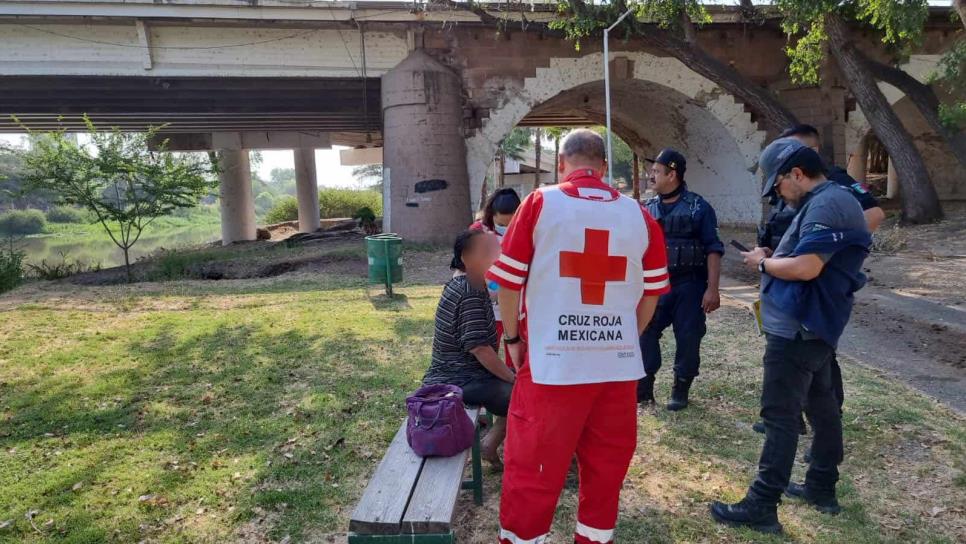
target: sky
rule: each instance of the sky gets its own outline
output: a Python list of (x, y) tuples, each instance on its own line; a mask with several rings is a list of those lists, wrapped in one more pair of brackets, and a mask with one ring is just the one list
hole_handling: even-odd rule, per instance
[[(316, 168), (319, 185), (323, 187), (337, 187), (362, 188), (362, 185), (351, 176), (352, 167), (342, 166), (340, 162), (339, 150), (348, 148), (336, 146), (331, 149), (320, 149), (316, 151)], [(264, 180), (269, 180), (271, 170), (277, 168), (294, 168), (294, 158), (292, 150), (261, 150), (263, 161), (258, 169), (259, 176)], [(15, 134), (0, 134), (0, 143), (15, 146), (20, 146), (24, 144), (25, 139), (23, 135)]]

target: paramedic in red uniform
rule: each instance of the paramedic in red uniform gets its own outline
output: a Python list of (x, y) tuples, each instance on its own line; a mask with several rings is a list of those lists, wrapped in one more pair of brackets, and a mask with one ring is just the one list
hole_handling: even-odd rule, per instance
[(580, 484), (575, 543), (612, 543), (618, 512), (619, 494), (636, 445), (636, 381), (643, 376), (638, 338), (653, 315), (659, 295), (669, 291), (664, 237), (658, 225), (637, 201), (619, 194), (601, 181), (607, 167), (603, 138), (590, 130), (576, 130), (564, 142), (558, 165), (563, 183), (539, 189), (523, 201), (504, 238), (502, 254), (486, 276), (499, 284), (499, 304), (503, 308), (504, 334), (518, 375), (510, 403), (504, 458), (505, 468), (500, 510), (501, 544), (539, 544), (545, 542), (572, 457), (577, 456)]

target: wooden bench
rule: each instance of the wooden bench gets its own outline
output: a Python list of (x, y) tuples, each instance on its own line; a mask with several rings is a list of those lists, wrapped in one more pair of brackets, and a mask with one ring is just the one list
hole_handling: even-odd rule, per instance
[(476, 429), (474, 443), (470, 449), (472, 464), (472, 480), (463, 481), (463, 473), (467, 458), (466, 452), (450, 457), (421, 458), (414, 453), (407, 443), (405, 420), (369, 482), (365, 491), (350, 519), (348, 544), (393, 544), (397, 543), (418, 544), (449, 544), (454, 542), (452, 523), (457, 496), (460, 489), (473, 489), (475, 504), (482, 505), (483, 495), (480, 444), (480, 408), (469, 406), (466, 410)]

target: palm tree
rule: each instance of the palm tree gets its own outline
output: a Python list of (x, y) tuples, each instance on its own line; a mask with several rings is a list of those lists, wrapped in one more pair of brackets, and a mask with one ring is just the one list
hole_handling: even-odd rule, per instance
[(516, 127), (500, 142), (498, 153), (499, 170), (498, 177), (498, 186), (503, 188), (505, 181), (505, 167), (506, 159), (521, 160), (523, 152), (531, 145), (530, 136), (530, 131), (527, 129)]
[[(565, 127), (549, 127), (545, 129), (546, 136), (554, 141), (554, 148), (555, 150), (554, 161), (558, 160), (560, 149), (560, 142), (563, 137), (569, 130)], [(559, 183), (559, 173), (555, 167), (554, 169), (554, 182), (555, 184)]]

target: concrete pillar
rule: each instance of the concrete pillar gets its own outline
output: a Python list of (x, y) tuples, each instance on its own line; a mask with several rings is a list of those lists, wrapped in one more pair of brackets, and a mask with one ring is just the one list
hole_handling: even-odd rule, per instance
[(416, 49), (393, 69), (383, 75), (381, 88), (384, 119), (384, 183), (388, 184), (384, 215), (384, 230), (398, 233), (408, 240), (432, 242), (451, 242), (457, 233), (465, 229), (471, 221), (471, 210), (463, 128), (462, 89), (460, 77), (421, 49)]
[(299, 232), (314, 232), (320, 228), (320, 214), (315, 156), (315, 149), (311, 148), (294, 149), (294, 159), (298, 208)]
[(888, 160), (887, 175), (887, 182), (886, 197), (891, 199), (899, 197), (899, 188), (898, 175), (891, 158)]
[(228, 245), (234, 242), (256, 240), (255, 210), (251, 179), (248, 149), (226, 149), (219, 152), (219, 168), (221, 223), (222, 241), (223, 245)]
[(858, 181), (865, 183), (867, 174), (867, 162), (869, 151), (867, 138), (861, 138), (857, 147), (849, 157), (847, 169), (849, 175)]

